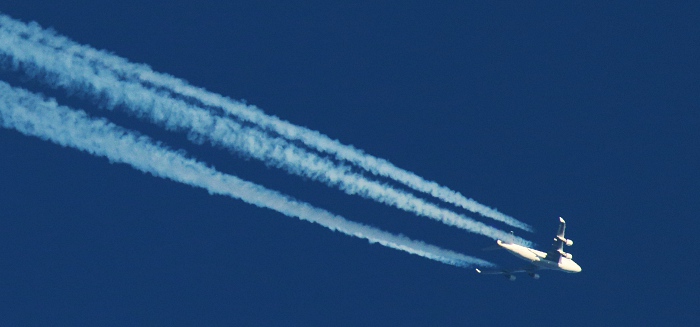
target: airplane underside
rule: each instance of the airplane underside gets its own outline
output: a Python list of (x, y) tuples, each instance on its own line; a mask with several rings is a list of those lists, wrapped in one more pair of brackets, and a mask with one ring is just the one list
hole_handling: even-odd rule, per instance
[(536, 270), (545, 269), (560, 271), (570, 273), (577, 273), (581, 271), (581, 267), (572, 260), (572, 255), (563, 251), (563, 247), (573, 245), (573, 241), (565, 238), (565, 222), (560, 216), (560, 225), (551, 250), (547, 252), (537, 250), (518, 244), (497, 240), (497, 245), (519, 258), (528, 261), (530, 264), (522, 268), (510, 270), (503, 269), (497, 270), (483, 271), (476, 269), (479, 274), (502, 274), (508, 279), (512, 281), (516, 279), (513, 274), (523, 272), (535, 279), (540, 278), (539, 274), (535, 273)]

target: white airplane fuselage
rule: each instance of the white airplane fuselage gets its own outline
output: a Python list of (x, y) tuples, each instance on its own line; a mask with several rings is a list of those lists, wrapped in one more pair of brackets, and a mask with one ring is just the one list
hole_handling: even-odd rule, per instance
[(558, 262), (550, 260), (546, 260), (547, 253), (516, 244), (502, 242), (501, 240), (497, 240), (497, 244), (517, 257), (530, 262), (535, 265), (543, 269), (557, 270), (569, 273), (577, 273), (581, 271), (581, 267), (572, 260), (565, 257), (561, 257)]

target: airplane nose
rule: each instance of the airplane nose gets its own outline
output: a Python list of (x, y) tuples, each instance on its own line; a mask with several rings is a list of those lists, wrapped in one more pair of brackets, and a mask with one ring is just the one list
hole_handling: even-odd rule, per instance
[(565, 261), (562, 266), (562, 269), (567, 272), (572, 273), (577, 273), (581, 272), (582, 269), (581, 268), (578, 264), (571, 260), (565, 260)]
[(577, 273), (582, 271), (582, 269), (578, 264), (574, 264), (575, 266), (575, 270), (573, 270)]

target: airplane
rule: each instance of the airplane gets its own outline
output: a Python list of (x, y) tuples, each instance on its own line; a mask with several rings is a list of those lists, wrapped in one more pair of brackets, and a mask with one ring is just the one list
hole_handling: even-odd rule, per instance
[(577, 273), (582, 271), (581, 267), (572, 260), (572, 255), (563, 251), (564, 245), (569, 246), (573, 246), (573, 241), (565, 238), (565, 232), (566, 224), (564, 219), (560, 217), (560, 222), (557, 235), (554, 239), (554, 243), (551, 250), (547, 253), (510, 242), (505, 242), (497, 239), (497, 245), (509, 251), (509, 252), (522, 259), (530, 262), (530, 264), (521, 268), (510, 270), (496, 270), (484, 271), (476, 269), (477, 273), (484, 274), (502, 274), (508, 279), (512, 281), (516, 280), (514, 273), (524, 272), (534, 279), (539, 279), (540, 275), (534, 272), (543, 269), (555, 270), (570, 273)]

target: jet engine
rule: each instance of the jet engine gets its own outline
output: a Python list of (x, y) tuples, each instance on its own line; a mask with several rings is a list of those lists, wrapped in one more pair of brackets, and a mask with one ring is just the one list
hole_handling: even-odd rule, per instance
[(573, 255), (569, 253), (562, 253), (562, 256), (568, 259), (572, 259)]
[(568, 246), (572, 246), (574, 242), (572, 241), (574, 240), (564, 238), (559, 236), (557, 236), (557, 237), (553, 239), (556, 241), (560, 241), (564, 242), (564, 244)]
[(536, 273), (528, 273), (528, 275), (534, 279), (539, 279), (540, 277), (540, 275)]

